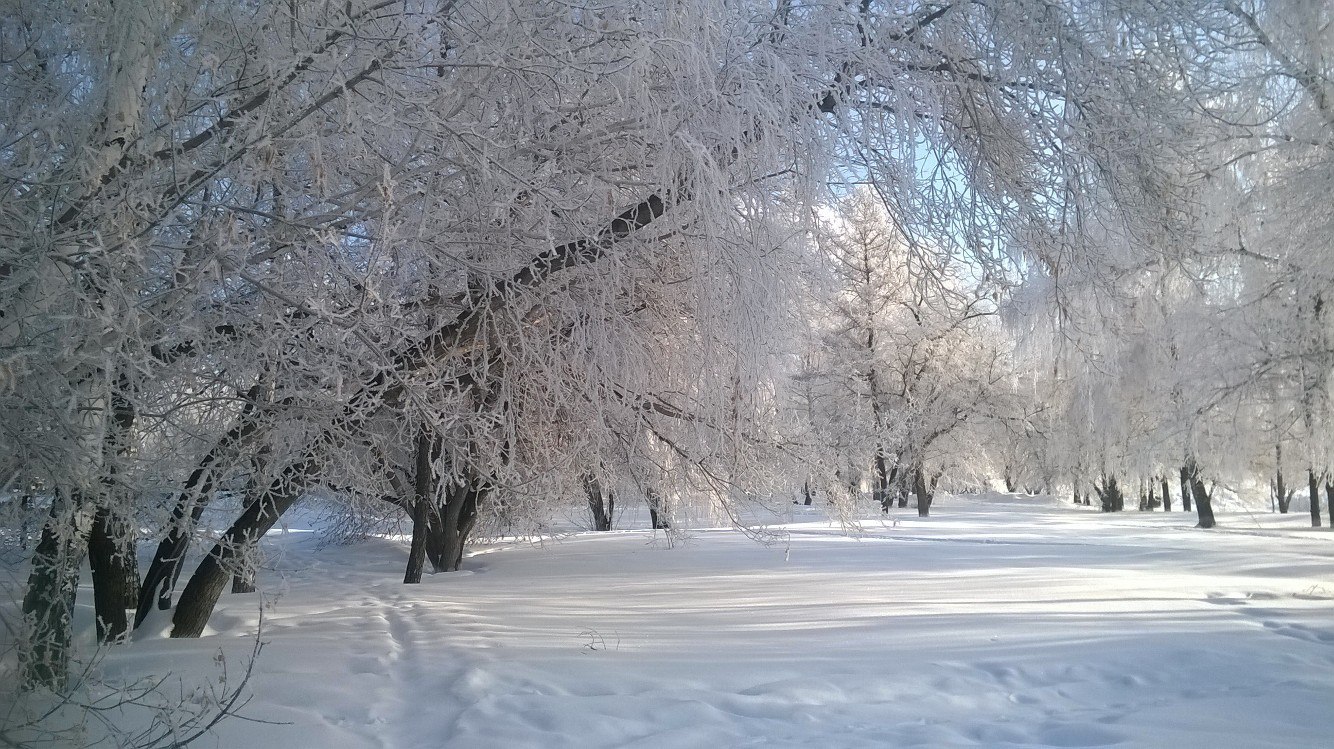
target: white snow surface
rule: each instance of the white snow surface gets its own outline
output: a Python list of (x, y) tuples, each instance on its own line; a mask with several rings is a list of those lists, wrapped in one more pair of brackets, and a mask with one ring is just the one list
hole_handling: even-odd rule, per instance
[(316, 534), (289, 527), (266, 538), (270, 560), (259, 595), (224, 595), (207, 636), (193, 642), (146, 637), (110, 657), (107, 668), (119, 673), (208, 668), (220, 646), (234, 663), (248, 652), (264, 600), (263, 653), (255, 668), (246, 715), (275, 724), (229, 720), (196, 746), (292, 749), (298, 747), (397, 748), (796, 747), (1323, 747), (1334, 741), (1334, 533), (1310, 529), (1307, 516), (1223, 512), (1218, 530), (1193, 530), (1194, 516), (1179, 512), (1100, 514), (1047, 498), (943, 497), (928, 520), (908, 508), (888, 517), (868, 514), (858, 531), (831, 524), (817, 511), (795, 506), (767, 546), (731, 529), (698, 529), (673, 542), (644, 529), (499, 542), (471, 552), (461, 573), (427, 575), (421, 585), (401, 584), (407, 539), (375, 539), (345, 547), (321, 546)]

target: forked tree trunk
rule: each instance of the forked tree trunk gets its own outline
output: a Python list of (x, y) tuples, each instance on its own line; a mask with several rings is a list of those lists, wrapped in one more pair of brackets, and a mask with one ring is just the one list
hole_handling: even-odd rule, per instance
[(193, 638), (201, 635), (218, 600), (237, 566), (237, 556), (247, 553), (301, 495), (305, 477), (315, 468), (313, 458), (308, 458), (287, 468), (238, 518), (201, 562), (182, 592), (174, 614), (171, 638)]
[(586, 474), (583, 481), (589, 507), (593, 522), (593, 531), (611, 531), (612, 523), (614, 508), (614, 494), (610, 492), (605, 492), (597, 478), (591, 474)]
[(475, 508), (477, 490), (465, 483), (454, 488), (450, 493), (448, 501), (441, 514), (442, 522), (442, 543), (441, 554), (443, 571), (457, 571), (460, 567), (467, 532), (470, 528), (467, 524), (467, 518), (470, 513), (469, 505)]
[(803, 487), (804, 499), (804, 506), (811, 506), (813, 497), (810, 487), (809, 478), (804, 483)]
[(1314, 468), (1308, 467), (1308, 477), (1310, 501), (1310, 514), (1312, 527), (1322, 527), (1320, 508), (1319, 483), (1317, 474), (1314, 470)]
[(1093, 488), (1099, 499), (1102, 512), (1118, 512), (1124, 510), (1124, 496), (1123, 491), (1115, 476), (1105, 476), (1100, 487), (1094, 482)]
[(58, 490), (51, 511), (33, 555), (28, 583), (22, 605), (22, 613), (27, 627), (25, 648), (20, 651), (22, 685), (26, 688), (44, 687), (56, 691), (62, 691), (67, 683), (72, 644), (72, 620), (78, 583), (79, 567), (86, 544), (77, 533), (75, 517), (80, 510), (78, 496), (67, 497)]

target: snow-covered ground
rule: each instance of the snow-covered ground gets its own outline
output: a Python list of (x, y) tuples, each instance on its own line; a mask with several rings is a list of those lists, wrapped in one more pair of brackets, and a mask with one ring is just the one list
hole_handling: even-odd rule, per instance
[[(263, 576), (265, 650), (255, 669), (247, 715), (281, 725), (229, 720), (203, 746), (291, 749), (298, 747), (967, 747), (1334, 747), (1334, 532), (1310, 530), (1308, 516), (1226, 512), (1215, 531), (1192, 530), (1194, 515), (1132, 512), (1106, 516), (1044, 498), (944, 497), (929, 520), (908, 509), (886, 519), (869, 513), (860, 533), (850, 533), (799, 507), (770, 546), (729, 529), (699, 530), (672, 544), (646, 530), (574, 534), (555, 541), (498, 543), (471, 554), (462, 573), (430, 575), (418, 586), (401, 585), (405, 539), (370, 540), (350, 547), (320, 547), (315, 534), (292, 529), (268, 537), (273, 568)], [(222, 645), (235, 658), (246, 651), (259, 614), (259, 595), (227, 595), (215, 616), (213, 634), (194, 642), (146, 638), (107, 661), (113, 673), (203, 663)]]

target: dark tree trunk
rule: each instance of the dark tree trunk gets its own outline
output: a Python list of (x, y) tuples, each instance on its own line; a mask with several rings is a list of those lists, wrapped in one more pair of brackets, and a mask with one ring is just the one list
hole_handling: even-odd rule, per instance
[(933, 477), (928, 485), (922, 466), (917, 466), (913, 471), (913, 491), (916, 496), (918, 513), (919, 517), (929, 517), (937, 477)]
[(470, 533), (475, 523), (478, 505), (487, 490), (465, 482), (453, 488), (449, 493), (448, 500), (440, 515), (439, 551), (440, 555), (440, 571), (456, 571), (460, 569), (464, 550)]
[(660, 495), (653, 489), (651, 488), (646, 491), (646, 497), (650, 515), (651, 525), (654, 530), (665, 530), (670, 529), (670, 523), (664, 514)]
[(242, 567), (236, 571), (232, 578), (231, 594), (238, 594), (251, 593), (256, 591), (256, 570), (252, 561), (238, 557), (238, 561), (242, 563)]
[(1325, 477), (1325, 482), (1326, 504), (1330, 519), (1330, 527), (1334, 529), (1334, 475), (1327, 473)]
[(255, 398), (258, 394), (258, 387), (251, 390), (240, 423), (221, 437), (214, 447), (202, 459), (186, 481), (173, 509), (168, 533), (159, 544), (142, 582), (134, 626), (139, 627), (152, 609), (155, 599), (160, 610), (171, 609), (172, 593), (179, 577), (192, 537), (204, 510), (213, 497), (221, 460), (233, 451), (256, 430), (258, 425), (255, 416)]
[(804, 506), (812, 506), (812, 494), (809, 483), (809, 478), (804, 483), (803, 489), (804, 497)]
[(238, 556), (247, 553), (299, 497), (304, 487), (304, 479), (314, 468), (314, 458), (308, 458), (287, 468), (238, 518), (201, 562), (182, 592), (174, 614), (171, 638), (190, 638), (199, 637), (236, 566)]
[(1161, 490), (1163, 507), (1165, 512), (1172, 512), (1170, 489), (1169, 491), (1169, 482), (1166, 476), (1161, 478)]
[(614, 508), (614, 495), (610, 492), (604, 492), (598, 479), (590, 473), (584, 476), (583, 483), (593, 521), (593, 531), (612, 531), (612, 524)]
[(882, 506), (882, 511), (887, 511), (893, 502), (890, 496), (890, 487), (893, 477), (888, 467), (887, 458), (882, 446), (877, 446), (874, 461), (874, 473), (873, 500)]
[(78, 535), (75, 519), (80, 505), (77, 495), (66, 499), (58, 491), (35, 551), (22, 607), (23, 617), (30, 627), (27, 648), (21, 652), (22, 683), (25, 688), (44, 687), (57, 691), (63, 690), (67, 683), (72, 643), (72, 619), (78, 583), (79, 567), (85, 543)]
[(134, 555), (134, 544), (128, 521), (112, 508), (103, 506), (96, 511), (89, 536), (88, 554), (93, 584), (97, 635), (100, 642), (115, 642), (126, 636), (129, 626), (127, 611), (136, 605), (138, 590), (138, 578)]
[(139, 581), (138, 577), (136, 539), (129, 513), (130, 503), (118, 476), (121, 460), (130, 453), (129, 436), (136, 414), (133, 404), (127, 395), (130, 387), (128, 378), (121, 377), (111, 399), (111, 415), (103, 445), (104, 464), (107, 469), (103, 479), (104, 492), (95, 511), (89, 538), (88, 552), (94, 591), (95, 615), (98, 640), (104, 643), (117, 641), (128, 635), (128, 618), (126, 612), (137, 605)]
[(1312, 527), (1321, 527), (1320, 501), (1319, 492), (1319, 482), (1317, 474), (1313, 468), (1308, 468), (1308, 477), (1310, 500), (1310, 514)]
[(1105, 476), (1101, 488), (1094, 482), (1093, 489), (1099, 498), (1102, 512), (1118, 512), (1124, 510), (1124, 493), (1115, 476)]
[(1180, 486), (1183, 509), (1184, 512), (1192, 512), (1192, 491), (1190, 481), (1190, 472), (1187, 466), (1184, 464), (1180, 470)]
[(1203, 481), (1200, 476), (1198, 467), (1193, 457), (1188, 457), (1185, 465), (1182, 470), (1193, 497), (1198, 518), (1197, 527), (1205, 529), (1214, 527), (1216, 523), (1212, 508), (1210, 493), (1206, 491)]
[(1278, 512), (1282, 514), (1287, 514), (1290, 509), (1290, 505), (1293, 492), (1286, 487), (1285, 481), (1282, 469), (1282, 457), (1281, 444), (1277, 444), (1275, 448), (1276, 458), (1275, 491), (1275, 496)]
[(427, 541), (429, 530), (429, 517), (432, 512), (435, 499), (435, 485), (432, 461), (432, 441), (428, 431), (424, 428), (419, 434), (416, 446), (413, 511), (412, 516), (412, 540), (404, 580), (404, 584), (416, 584), (420, 583), (425, 562)]

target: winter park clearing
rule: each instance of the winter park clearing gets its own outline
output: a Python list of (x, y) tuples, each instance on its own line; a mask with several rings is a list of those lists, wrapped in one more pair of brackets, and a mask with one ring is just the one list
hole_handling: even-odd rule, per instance
[[(1223, 512), (1219, 529), (1196, 531), (1192, 513), (1093, 513), (1050, 498), (943, 496), (934, 517), (868, 515), (859, 531), (848, 532), (808, 508), (794, 507), (767, 546), (731, 529), (700, 529), (669, 545), (661, 533), (632, 530), (490, 544), (472, 551), (461, 572), (428, 576), (416, 587), (399, 584), (407, 539), (374, 539), (346, 547), (328, 546), (294, 523), (266, 538), (267, 569), (260, 577), (265, 648), (255, 668), (245, 715), (268, 723), (229, 719), (201, 744), (228, 747), (830, 747), (975, 746), (1329, 747), (1334, 724), (1334, 549), (1328, 531), (1312, 531), (1302, 514)], [(180, 671), (194, 656), (203, 675), (219, 647), (243, 661), (256, 630), (260, 596), (228, 595), (202, 640), (154, 640), (151, 635), (105, 664), (112, 673)]]

